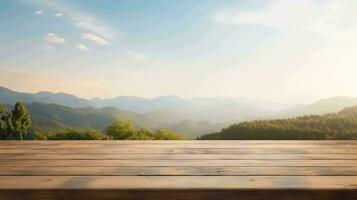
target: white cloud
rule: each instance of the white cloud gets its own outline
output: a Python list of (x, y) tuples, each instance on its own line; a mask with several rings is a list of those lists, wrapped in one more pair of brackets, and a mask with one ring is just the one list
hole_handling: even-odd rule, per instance
[[(223, 10), (213, 15), (213, 21), (230, 26), (238, 26), (245, 24), (267, 27), (271, 29), (279, 30), (279, 33), (259, 44), (245, 55), (231, 61), (223, 60), (218, 62), (215, 58), (205, 60), (167, 63), (163, 60), (161, 64), (146, 62), (151, 57), (137, 52), (127, 52), (123, 59), (115, 54), (117, 61), (110, 59), (101, 60), (95, 57), (91, 58), (92, 62), (82, 60), (85, 70), (76, 63), (72, 64), (84, 73), (75, 74), (92, 73), (94, 77), (103, 76), (103, 80), (110, 80), (105, 77), (111, 77), (109, 85), (113, 86), (109, 94), (118, 94), (145, 95), (149, 96), (170, 93), (187, 96), (246, 96), (283, 101), (305, 102), (326, 96), (342, 95), (357, 96), (357, 80), (354, 76), (357, 72), (357, 59), (354, 54), (357, 50), (357, 33), (356, 28), (357, 10), (356, 1), (336, 0), (317, 1), (297, 0), (274, 0), (265, 2), (267, 6), (254, 10), (245, 10), (239, 9)], [(73, 25), (96, 37), (89, 37), (85, 40), (102, 39), (106, 43), (113, 43), (113, 30), (103, 24), (96, 18), (61, 7), (58, 11), (69, 17)], [(236, 37), (255, 37), (257, 29), (249, 27), (244, 27), (244, 31), (250, 31), (254, 34), (239, 34), (240, 29), (235, 29)], [(108, 66), (112, 71), (103, 70), (96, 66)], [(106, 85), (97, 88), (100, 93)], [(88, 71), (88, 62), (92, 65), (92, 69)], [(88, 90), (77, 90), (81, 93)], [(57, 66), (67, 66), (61, 63)], [(130, 88), (123, 87), (131, 84)], [(148, 77), (157, 77), (152, 80)], [(224, 30), (230, 30), (226, 26)], [(71, 69), (75, 67), (67, 67)]]
[(83, 44), (77, 44), (76, 47), (77, 49), (84, 50), (88, 50), (88, 48)]
[(146, 54), (140, 53), (142, 52), (130, 51), (130, 50), (125, 52), (126, 58), (133, 64), (137, 64), (142, 63), (140, 64), (145, 64), (146, 66), (150, 64), (159, 64), (161, 61), (158, 59), (153, 58), (150, 56)]
[[(322, 2), (302, 0), (300, 1), (278, 0), (271, 1), (269, 5), (260, 10), (238, 11), (222, 11), (215, 14), (212, 18), (217, 22), (228, 25), (235, 25), (252, 24), (260, 26), (267, 26), (282, 31), (272, 40), (262, 43), (254, 52), (228, 67), (223, 68), (219, 72), (215, 72), (204, 81), (201, 90), (207, 93), (213, 90), (219, 91), (215, 94), (232, 96), (239, 91), (241, 95), (283, 100), (300, 102), (306, 100), (308, 96), (311, 101), (319, 98), (339, 95), (356, 96), (355, 86), (357, 82), (353, 75), (357, 73), (356, 66), (357, 60), (353, 53), (357, 51), (357, 25), (355, 21), (357, 17), (357, 1), (342, 0), (338, 1), (333, 0)], [(224, 92), (219, 88), (225, 88)], [(256, 95), (259, 90), (259, 96)]]
[(126, 55), (129, 59), (136, 60), (145, 60), (149, 59), (147, 55), (132, 51), (128, 51), (127, 50)]
[(357, 26), (355, 22), (357, 15), (355, 11), (357, 7), (357, 2), (353, 1), (345, 0), (336, 1), (330, 0), (323, 3), (310, 0), (301, 0), (297, 1), (285, 0), (275, 0), (277, 1), (272, 1), (265, 7), (259, 10), (225, 10), (215, 13), (212, 17), (214, 21), (220, 23), (228, 25), (233, 25), (252, 24), (272, 27), (278, 29), (303, 32), (310, 32), (328, 38), (347, 38), (346, 35), (350, 39), (354, 38), (357, 33)]
[(263, 8), (259, 10), (246, 10), (242, 11), (236, 10), (221, 11), (213, 15), (213, 19), (217, 22), (230, 25), (249, 24), (253, 24), (274, 27), (274, 28), (295, 29), (299, 29), (304, 28), (310, 24), (313, 23), (316, 18), (322, 15), (324, 10), (322, 9), (321, 5), (319, 5), (310, 0), (301, 0), (297, 1), (283, 0), (278, 0), (276, 1), (271, 1)]
[(76, 27), (93, 33), (107, 40), (112, 42), (116, 42), (117, 38), (116, 32), (110, 26), (106, 25), (99, 19), (94, 16), (84, 13), (74, 8), (69, 4), (62, 1), (46, 0), (21, 0), (29, 4), (36, 6), (36, 7), (45, 6), (49, 7), (58, 13), (68, 16), (68, 18), (72, 24), (72, 25)]
[(43, 39), (46, 43), (55, 44), (63, 44), (65, 43), (65, 39), (62, 38), (53, 33), (48, 33), (44, 39)]
[(56, 13), (55, 15), (54, 13), (54, 17), (60, 17), (64, 14), (60, 13)]
[(112, 30), (111, 28), (100, 23), (99, 20), (94, 17), (83, 15), (84, 14), (75, 13), (73, 18), (71, 19), (74, 21), (74, 25), (79, 28), (90, 31), (103, 38), (114, 41), (116, 40), (116, 35)]
[(323, 9), (311, 0), (301, 0), (297, 1), (283, 0), (279, 0), (275, 1), (272, 1), (267, 4), (267, 6), (259, 10), (237, 10), (221, 11), (213, 15), (213, 19), (218, 22), (231, 25), (238, 24), (254, 24), (274, 27), (277, 28), (300, 28), (307, 25), (309, 23), (313, 23), (314, 19), (322, 14)]
[(36, 11), (35, 14), (36, 15), (42, 15), (43, 13), (43, 11), (39, 10), (40, 11)]
[(91, 41), (101, 45), (105, 45), (109, 44), (107, 40), (97, 35), (90, 33), (83, 33), (81, 36), (82, 39)]
[(50, 52), (56, 50), (56, 47), (52, 46), (53, 45), (46, 44), (45, 46), (45, 50)]

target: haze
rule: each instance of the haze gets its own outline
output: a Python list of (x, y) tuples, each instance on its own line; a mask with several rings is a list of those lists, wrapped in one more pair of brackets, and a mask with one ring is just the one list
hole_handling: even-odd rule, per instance
[(283, 0), (255, 0), (251, 1), (213, 0), (198, 1), (192, 0), (175, 1), (171, 0), (146, 1), (142, 0), (112, 0), (100, 1), (76, 0), (1, 0), (0, 8), (0, 85), (22, 92), (36, 92), (40, 91), (65, 92), (88, 98), (97, 97), (103, 98), (127, 95), (150, 97), (171, 94), (187, 98), (200, 96), (211, 97), (234, 97), (245, 96), (282, 102), (299, 103), (309, 102), (322, 98), (334, 96), (356, 96), (357, 53), (357, 1), (351, 0), (301, 0), (297, 1)]

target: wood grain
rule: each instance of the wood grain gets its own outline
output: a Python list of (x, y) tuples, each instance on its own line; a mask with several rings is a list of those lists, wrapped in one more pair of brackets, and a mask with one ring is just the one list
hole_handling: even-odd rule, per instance
[(12, 148), (8, 149), (4, 148), (0, 148), (0, 154), (6, 154), (10, 153), (17, 154), (25, 154), (32, 153), (30, 154), (44, 153), (49, 154), (53, 153), (70, 154), (81, 154), (85, 153), (90, 154), (111, 154), (115, 153), (120, 154), (182, 154), (282, 154), (286, 153), (297, 154), (357, 154), (357, 149), (347, 149), (343, 148), (333, 149), (313, 149), (291, 148), (278, 148), (274, 149), (272, 148), (258, 149), (222, 148), (216, 148), (212, 149), (208, 148), (158, 148), (160, 149), (152, 148), (147, 148), (143, 149), (137, 148), (122, 148), (118, 147), (114, 148), (81, 148), (77, 149), (73, 148), (67, 149), (69, 148), (27, 148)]
[(99, 154), (81, 154), (77, 153), (69, 154), (49, 154), (27, 153), (22, 154), (0, 154), (0, 160), (64, 160), (68, 159), (75, 160), (357, 160), (357, 154), (114, 154), (110, 153), (104, 154), (105, 153)]
[(285, 149), (288, 148), (301, 149), (305, 148), (310, 149), (331, 149), (338, 148), (353, 149), (357, 149), (357, 144), (323, 144), (325, 145), (317, 144), (162, 144), (158, 145), (154, 144), (120, 144), (122, 145), (114, 144), (69, 144), (64, 143), (56, 144), (49, 144), (45, 143), (40, 145), (36, 144), (23, 144), (19, 145), (5, 144), (1, 144), (0, 147), (1, 149), (24, 148), (34, 148), (38, 149), (45, 148), (50, 148), (54, 149), (59, 148), (75, 149), (86, 148), (133, 148), (150, 149), (155, 148), (159, 149), (164, 148), (208, 148), (212, 149), (221, 148), (219, 149), (226, 148), (252, 149), (268, 149), (281, 148)]
[(285, 167), (290, 166), (295, 166), (299, 167), (308, 166), (357, 166), (357, 160), (74, 160), (30, 160), (0, 160), (0, 166), (52, 166), (57, 167), (80, 166), (84, 167), (91, 166), (101, 166), (105, 167), (110, 166), (116, 167), (114, 166), (223, 166), (227, 167), (234, 166), (245, 166), (249, 167), (258, 166), (281, 166)]
[(262, 176), (355, 176), (357, 173), (357, 167), (278, 167), (209, 167), (205, 166), (193, 167), (71, 167), (73, 166), (65, 167), (43, 167), (39, 166), (33, 167), (26, 167), (21, 166), (17, 167), (0, 167), (0, 176), (245, 176), (249, 175)]
[(245, 199), (249, 200), (268, 199), (314, 199), (318, 200), (327, 199), (356, 199), (357, 193), (357, 141), (311, 141), (286, 141), (196, 141), (189, 140), (185, 141), (0, 141), (0, 199), (109, 199)]
[(122, 189), (120, 190), (129, 189), (214, 189), (285, 189), (349, 189), (353, 190), (357, 189), (357, 178), (348, 176), (5, 176), (0, 176), (0, 183), (1, 189)]

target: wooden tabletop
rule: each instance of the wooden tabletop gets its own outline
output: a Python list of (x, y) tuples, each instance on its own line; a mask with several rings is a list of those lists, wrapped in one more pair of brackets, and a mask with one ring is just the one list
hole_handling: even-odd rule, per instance
[(0, 141), (0, 199), (143, 199), (304, 199), (357, 199), (357, 141), (273, 141), (264, 141)]

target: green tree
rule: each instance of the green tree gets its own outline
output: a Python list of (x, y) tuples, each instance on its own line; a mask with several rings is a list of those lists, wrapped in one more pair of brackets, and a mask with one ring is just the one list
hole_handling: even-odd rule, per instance
[(6, 110), (3, 106), (0, 106), (0, 139), (17, 140), (22, 140), (26, 136), (28, 128), (31, 126), (31, 120), (30, 115), (27, 110), (24, 103), (22, 102), (17, 102), (12, 112), (11, 113)]
[(9, 125), (11, 125), (11, 113), (8, 112), (4, 107), (5, 106), (0, 105), (0, 139), (7, 139), (9, 130)]
[(113, 139), (120, 140), (127, 139), (135, 134), (135, 130), (133, 124), (129, 121), (125, 121), (125, 122), (116, 120), (118, 121), (114, 121), (110, 126), (105, 129), (105, 133)]
[(30, 127), (32, 122), (31, 119), (30, 115), (26, 108), (25, 104), (22, 102), (17, 102), (11, 114), (12, 128), (11, 126), (12, 130), (11, 131), (12, 137), (11, 139), (23, 140), (25, 136), (27, 133), (28, 128)]

